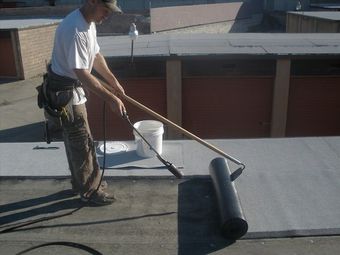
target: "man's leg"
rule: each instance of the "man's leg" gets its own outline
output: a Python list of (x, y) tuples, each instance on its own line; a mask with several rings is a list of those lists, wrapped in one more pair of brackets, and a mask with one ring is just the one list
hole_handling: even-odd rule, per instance
[[(65, 144), (68, 148), (68, 156), (70, 159), (73, 182), (74, 186), (78, 186), (81, 196), (87, 198), (91, 196), (94, 191), (96, 191), (100, 181), (100, 170), (96, 155), (94, 143), (90, 131), (87, 118), (87, 114), (85, 104), (73, 106), (73, 121), (63, 120), (63, 125)], [(98, 198), (98, 194), (95, 194), (95, 198), (106, 200), (111, 197), (100, 189), (95, 193), (100, 193)]]
[(71, 151), (70, 146), (68, 141), (69, 140), (64, 137), (64, 142), (67, 159), (68, 161), (69, 169), (71, 173), (71, 177), (72, 193), (73, 191), (75, 195), (79, 193), (80, 192), (80, 188), (79, 181), (76, 179), (74, 170), (72, 162)]
[[(68, 139), (64, 139), (65, 149), (69, 167), (71, 174), (71, 179), (72, 191), (74, 194), (75, 195), (80, 193), (81, 185), (76, 177), (75, 172), (72, 161), (70, 145), (69, 144)], [(95, 147), (91, 149), (92, 152), (93, 162), (95, 162), (94, 166), (93, 164), (93, 169), (99, 169), (99, 164), (97, 163), (97, 159), (95, 151)], [(106, 181), (102, 181), (101, 186), (100, 188), (103, 190), (107, 188), (107, 183)]]

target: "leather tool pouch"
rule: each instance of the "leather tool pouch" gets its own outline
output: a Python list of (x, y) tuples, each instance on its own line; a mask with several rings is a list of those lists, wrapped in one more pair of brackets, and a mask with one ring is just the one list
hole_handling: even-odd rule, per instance
[(77, 86), (79, 86), (79, 81), (63, 76), (58, 75), (52, 72), (50, 65), (48, 68), (47, 83), (46, 95), (51, 107), (55, 109), (60, 109), (68, 104), (69, 102), (73, 97), (73, 88)]
[(43, 108), (51, 114), (50, 110), (54, 111), (55, 113), (59, 111), (68, 104), (73, 97), (73, 88), (79, 86), (80, 86), (80, 81), (76, 80), (66, 77), (58, 75), (52, 72), (52, 71), (49, 65), (48, 72), (44, 76), (43, 83), (36, 88), (38, 92), (38, 97), (37, 99), (39, 108)]
[(47, 92), (47, 97), (51, 108), (56, 109), (60, 109), (68, 104), (73, 97), (73, 88), (71, 89), (56, 90), (48, 89)]

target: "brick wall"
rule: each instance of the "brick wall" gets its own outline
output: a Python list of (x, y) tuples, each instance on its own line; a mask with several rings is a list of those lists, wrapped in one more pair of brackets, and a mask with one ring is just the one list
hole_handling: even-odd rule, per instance
[(46, 62), (50, 61), (53, 47), (54, 37), (55, 32), (57, 24), (22, 30), (18, 31), (23, 70), (23, 75), (22, 79), (28, 79), (43, 73), (46, 69)]

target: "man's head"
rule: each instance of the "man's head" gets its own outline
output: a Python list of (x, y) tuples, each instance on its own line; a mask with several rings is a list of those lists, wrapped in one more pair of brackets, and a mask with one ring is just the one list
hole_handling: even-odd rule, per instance
[(104, 4), (105, 5), (111, 10), (114, 12), (122, 13), (121, 9), (117, 6), (117, 1), (115, 0), (101, 0)]
[(88, 23), (89, 22), (95, 22), (96, 24), (100, 24), (106, 19), (114, 12), (116, 13), (120, 13), (122, 12), (118, 6), (117, 5), (117, 1), (115, 0), (87, 0), (80, 10), (84, 16)]

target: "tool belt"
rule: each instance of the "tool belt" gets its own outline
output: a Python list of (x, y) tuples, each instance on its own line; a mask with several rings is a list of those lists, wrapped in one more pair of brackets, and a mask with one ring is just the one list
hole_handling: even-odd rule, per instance
[(73, 97), (73, 88), (81, 86), (81, 81), (73, 79), (68, 77), (62, 76), (56, 74), (51, 70), (51, 66), (49, 64), (48, 68), (47, 73), (44, 74), (42, 84), (36, 88), (38, 92), (37, 103), (40, 108), (44, 108), (47, 112), (49, 114), (55, 117), (60, 117), (64, 111), (64, 107), (68, 104)]

